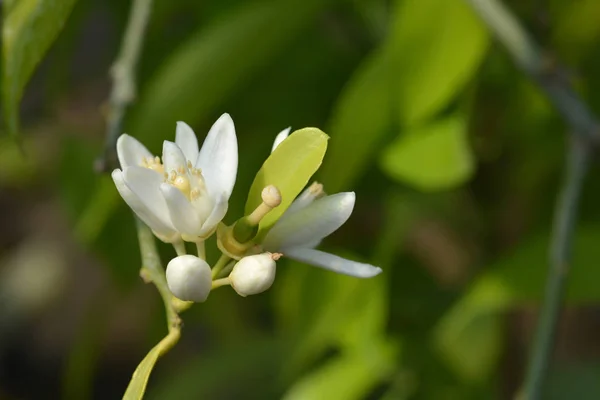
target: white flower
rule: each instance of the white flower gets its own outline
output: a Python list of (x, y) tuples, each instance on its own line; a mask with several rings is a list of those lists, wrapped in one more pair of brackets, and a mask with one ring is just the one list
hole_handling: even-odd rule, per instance
[(166, 270), (166, 278), (170, 291), (178, 298), (185, 301), (204, 302), (207, 298), (211, 290), (212, 285), (211, 270), (207, 262), (193, 255), (182, 255), (171, 260), (168, 264)]
[(318, 198), (322, 193), (322, 186), (318, 184), (313, 184), (294, 201), (265, 237), (261, 245), (266, 251), (282, 253), (285, 257), (343, 274), (363, 278), (373, 277), (381, 272), (381, 268), (369, 264), (356, 262), (328, 253), (314, 249), (324, 238), (332, 233), (345, 223), (352, 213), (355, 202), (355, 192), (346, 192)]
[(153, 156), (141, 143), (131, 136), (124, 134), (117, 140), (117, 153), (122, 170), (117, 169), (111, 174), (120, 194), (142, 221), (147, 224), (160, 239), (166, 242), (172, 242), (182, 239), (192, 241), (202, 240), (212, 234), (227, 212), (229, 198), (235, 183), (238, 161), (237, 141), (233, 122), (229, 114), (223, 114), (212, 126), (200, 150), (197, 139), (192, 129), (182, 121), (177, 123), (175, 143), (164, 140), (162, 159)]
[(263, 253), (263, 254), (254, 255), (245, 257), (236, 263), (229, 277), (231, 285), (238, 294), (244, 297), (264, 292), (271, 287), (275, 278), (276, 270), (276, 265), (275, 261), (280, 258), (280, 254)]
[[(315, 183), (296, 198), (267, 234), (262, 243), (262, 247), (266, 250), (280, 253), (289, 258), (339, 273), (362, 278), (372, 277), (381, 273), (381, 268), (369, 264), (356, 262), (328, 253), (313, 249), (327, 236), (335, 231), (348, 220), (353, 210), (355, 202), (355, 192), (347, 192), (326, 196), (323, 190), (322, 185)], [(277, 134), (272, 151), (289, 135), (289, 128)]]

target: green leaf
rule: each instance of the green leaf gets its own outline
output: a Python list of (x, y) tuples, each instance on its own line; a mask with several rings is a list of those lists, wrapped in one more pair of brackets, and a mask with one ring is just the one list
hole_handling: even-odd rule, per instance
[(131, 380), (123, 397), (123, 400), (139, 400), (143, 398), (150, 375), (159, 357), (178, 340), (180, 334), (179, 330), (172, 330), (165, 338), (154, 347), (152, 349), (140, 363), (134, 372)]
[(282, 203), (270, 212), (260, 223), (259, 235), (264, 234), (278, 219), (307, 184), (312, 176), (320, 166), (327, 148), (328, 135), (316, 128), (305, 128), (294, 132), (276, 148), (267, 159), (257, 174), (250, 189), (245, 208), (246, 215), (252, 212), (256, 207), (262, 203), (261, 194), (263, 188), (269, 185), (274, 185), (280, 190), (282, 197)]
[(19, 105), (24, 89), (34, 70), (58, 35), (77, 0), (21, 0), (17, 2), (8, 2), (4, 7), (5, 15), (2, 28), (3, 50), (2, 98), (4, 105), (5, 118), (7, 122), (9, 134), (15, 136), (18, 132), (18, 115)]
[[(335, 107), (328, 130), (333, 138), (329, 154), (320, 173), (328, 191), (336, 192), (347, 188), (366, 168), (371, 158), (376, 153), (379, 144), (391, 126), (393, 118), (393, 111), (391, 105), (391, 91), (389, 81), (390, 74), (389, 59), (383, 49), (377, 50), (364, 61), (348, 82)], [(349, 154), (353, 160), (349, 163)]]
[(474, 170), (474, 160), (468, 144), (466, 121), (462, 115), (455, 115), (441, 120), (432, 122), (424, 126), (413, 128), (403, 134), (385, 149), (380, 160), (380, 167), (392, 178), (412, 185), (422, 190), (430, 191), (450, 188), (461, 184), (470, 178)]
[(347, 352), (329, 361), (322, 367), (310, 373), (291, 388), (284, 398), (286, 400), (294, 400), (309, 399), (313, 400), (342, 399), (348, 400), (355, 399), (364, 399), (374, 387), (383, 381), (388, 379), (394, 368), (394, 358), (397, 352), (395, 346), (380, 338), (372, 341), (369, 349), (362, 352)]
[(484, 56), (489, 40), (487, 32), (482, 24), (466, 2), (462, 0), (423, 0), (419, 1), (400, 1), (395, 13), (394, 22), (389, 44), (393, 51), (395, 77), (393, 83), (397, 91), (398, 116), (402, 124), (411, 125), (428, 118), (445, 106), (460, 91), (476, 70)]
[[(167, 134), (175, 132), (175, 121), (182, 120), (190, 124), (210, 118), (220, 104), (255, 75), (266, 68), (285, 47), (293, 39), (314, 19), (316, 14), (335, 0), (288, 0), (284, 1), (267, 1), (246, 3), (226, 13), (226, 18), (219, 18), (205, 28), (200, 29), (170, 55), (160, 67), (147, 86), (143, 88), (139, 105), (134, 107), (129, 131), (151, 148), (161, 144)], [(285, 63), (278, 62), (285, 69)]]

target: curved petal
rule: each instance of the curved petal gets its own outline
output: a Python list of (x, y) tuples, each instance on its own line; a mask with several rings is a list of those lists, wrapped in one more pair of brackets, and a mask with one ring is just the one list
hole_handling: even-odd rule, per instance
[(288, 136), (291, 130), (290, 126), (279, 133), (276, 137), (273, 144), (271, 152), (273, 152)]
[(207, 219), (202, 226), (202, 229), (198, 236), (203, 236), (210, 233), (218, 224), (222, 220), (226, 214), (228, 209), (228, 200), (224, 194), (217, 199), (217, 201), (211, 213)]
[(162, 159), (164, 166), (164, 170), (168, 175), (172, 171), (178, 171), (179, 168), (184, 168), (187, 172), (187, 161), (185, 156), (181, 149), (175, 143), (168, 141), (163, 141), (163, 152)]
[(344, 192), (318, 199), (307, 206), (298, 210), (290, 216), (278, 221), (268, 233), (263, 241), (263, 246), (270, 251), (276, 251), (281, 248), (298, 247), (307, 247), (308, 243), (313, 243), (321, 240), (332, 233), (345, 223), (351, 214), (355, 203), (355, 196), (354, 192)]
[(176, 229), (183, 234), (191, 236), (197, 236), (202, 227), (202, 222), (198, 214), (186, 197), (183, 194), (180, 190), (166, 183), (162, 183), (160, 186), (160, 190), (163, 195), (166, 202), (171, 219)]
[(143, 222), (152, 230), (157, 234), (166, 238), (172, 237), (176, 233), (172, 226), (166, 224), (151, 211), (148, 207), (126, 184), (122, 171), (116, 168), (111, 175), (119, 193), (128, 205)]
[(229, 114), (223, 114), (212, 126), (202, 146), (195, 166), (201, 169), (204, 177), (209, 195), (214, 198), (224, 193), (228, 200), (235, 184), (238, 162), (238, 150), (234, 124)]
[(143, 144), (133, 137), (127, 134), (122, 134), (118, 139), (116, 145), (118, 159), (122, 169), (132, 166), (141, 166), (144, 158), (149, 159), (154, 157)]
[(286, 250), (281, 251), (284, 255), (295, 260), (342, 274), (360, 278), (369, 278), (377, 275), (382, 272), (381, 268), (369, 264), (356, 262), (328, 253), (313, 249), (299, 248), (291, 248)]
[(137, 197), (145, 204), (149, 211), (166, 225), (172, 227), (172, 225), (167, 206), (164, 198), (160, 192), (159, 187), (163, 180), (161, 174), (147, 168), (134, 166), (126, 169), (123, 173), (123, 177), (126, 184)]
[(199, 150), (197, 137), (191, 127), (184, 122), (178, 120), (176, 127), (176, 135), (175, 142), (185, 155), (186, 159), (190, 161), (194, 164), (198, 158)]

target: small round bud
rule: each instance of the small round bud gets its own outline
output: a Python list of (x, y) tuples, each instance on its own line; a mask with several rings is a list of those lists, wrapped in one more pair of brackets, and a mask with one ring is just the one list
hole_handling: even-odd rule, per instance
[(238, 294), (244, 297), (260, 293), (265, 291), (270, 288), (275, 278), (276, 270), (276, 266), (275, 259), (279, 258), (279, 254), (275, 254), (267, 253), (256, 255), (248, 256), (241, 259), (234, 267), (229, 277), (231, 285)]
[(173, 259), (168, 263), (166, 271), (166, 277), (167, 283), (173, 295), (182, 300), (198, 302), (204, 302), (207, 298), (211, 290), (212, 283), (211, 270), (209, 265), (204, 260), (192, 255), (182, 255)]
[(278, 188), (273, 185), (269, 185), (264, 188), (261, 193), (261, 197), (263, 201), (268, 207), (272, 208), (276, 207), (280, 205), (282, 200), (281, 194)]

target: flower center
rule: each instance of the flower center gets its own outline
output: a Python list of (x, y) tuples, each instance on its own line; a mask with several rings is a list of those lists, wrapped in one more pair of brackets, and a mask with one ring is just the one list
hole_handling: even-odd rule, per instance
[(142, 166), (149, 169), (153, 170), (161, 174), (164, 174), (164, 167), (162, 163), (160, 157), (156, 156), (153, 158), (148, 158), (144, 157), (142, 160)]

